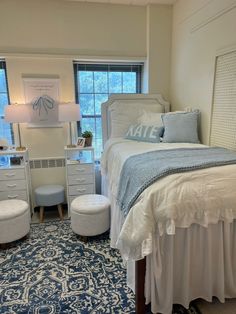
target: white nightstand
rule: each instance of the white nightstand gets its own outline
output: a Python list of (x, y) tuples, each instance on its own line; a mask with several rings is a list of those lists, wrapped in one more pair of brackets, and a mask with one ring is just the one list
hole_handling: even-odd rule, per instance
[(13, 149), (8, 150), (1, 150), (0, 153), (0, 200), (15, 199), (25, 200), (30, 206), (30, 192), (31, 184), (29, 167), (28, 150), (21, 151), (17, 151)]
[(87, 194), (95, 194), (95, 176), (94, 153), (94, 147), (87, 147), (81, 148), (77, 147), (73, 148), (69, 148), (65, 147), (65, 157), (66, 175), (67, 191), (68, 213), (70, 217), (70, 204), (77, 196)]

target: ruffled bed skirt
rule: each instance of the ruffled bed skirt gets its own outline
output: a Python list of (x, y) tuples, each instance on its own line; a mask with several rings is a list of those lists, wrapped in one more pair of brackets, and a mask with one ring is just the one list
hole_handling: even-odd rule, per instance
[(188, 228), (176, 228), (176, 235), (169, 235), (165, 234), (161, 237), (154, 237), (153, 246), (153, 253), (147, 257), (147, 263), (145, 289), (146, 303), (151, 302), (151, 308), (153, 313), (160, 313), (167, 314), (171, 313), (173, 303), (181, 304), (188, 308), (189, 302), (197, 298), (202, 298), (210, 302), (215, 295), (222, 303), (227, 298), (236, 298), (236, 219), (233, 223), (221, 222), (214, 225), (210, 225), (206, 228), (195, 224)]
[[(145, 295), (147, 304), (151, 302), (151, 309), (153, 313), (171, 314), (173, 303), (181, 304), (187, 308), (191, 301), (197, 298), (202, 298), (210, 302), (215, 295), (222, 302), (227, 298), (236, 298), (236, 219), (232, 222), (219, 222), (215, 224), (210, 224), (207, 228), (197, 224), (193, 224), (188, 228), (183, 228), (175, 227), (175, 235), (169, 235), (165, 233), (161, 235), (158, 230), (152, 237), (151, 245), (152, 247), (152, 254), (147, 255), (146, 262)], [(124, 219), (121, 212), (117, 208), (114, 198), (110, 195), (107, 187), (105, 178), (103, 178), (103, 183), (102, 188), (104, 194), (109, 196), (112, 208), (111, 215), (111, 246), (115, 248), (119, 233)], [(127, 265), (127, 285), (134, 290), (135, 282), (134, 261), (129, 261)]]

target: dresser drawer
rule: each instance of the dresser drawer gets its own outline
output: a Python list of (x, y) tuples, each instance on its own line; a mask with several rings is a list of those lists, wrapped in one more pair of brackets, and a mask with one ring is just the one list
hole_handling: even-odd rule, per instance
[(94, 164), (77, 164), (75, 165), (68, 165), (68, 175), (85, 174), (92, 174), (94, 171)]
[(86, 185), (79, 185), (69, 186), (68, 188), (69, 192), (69, 196), (77, 195), (90, 194), (94, 193), (94, 184), (90, 184)]
[(2, 169), (4, 170), (0, 170), (0, 181), (3, 180), (12, 180), (25, 179), (25, 173), (24, 169)]
[(10, 191), (0, 192), (0, 200), (14, 199), (18, 199), (28, 201), (27, 196), (27, 192), (22, 190), (20, 191)]
[(9, 191), (22, 190), (26, 189), (26, 181), (24, 180), (8, 180), (10, 181), (4, 180), (6, 181), (0, 181), (0, 191)]
[(87, 184), (93, 184), (94, 182), (94, 175), (92, 174), (83, 174), (79, 175), (72, 175), (68, 176), (68, 184), (70, 185)]

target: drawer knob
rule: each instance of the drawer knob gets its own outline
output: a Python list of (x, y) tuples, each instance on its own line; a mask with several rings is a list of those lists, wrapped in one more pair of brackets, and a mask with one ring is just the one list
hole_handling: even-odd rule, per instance
[(13, 196), (9, 195), (8, 194), (8, 199), (14, 199), (18, 197), (20, 195), (11, 195)]
[(83, 168), (77, 168), (76, 171), (83, 172), (86, 170)]
[(81, 182), (87, 181), (84, 179), (76, 179), (76, 181)]
[(87, 190), (85, 189), (77, 189), (78, 192), (85, 192)]
[(7, 177), (11, 177), (15, 176), (15, 173), (7, 173), (6, 175)]
[(15, 184), (7, 184), (7, 188), (8, 187), (12, 188), (18, 186)]

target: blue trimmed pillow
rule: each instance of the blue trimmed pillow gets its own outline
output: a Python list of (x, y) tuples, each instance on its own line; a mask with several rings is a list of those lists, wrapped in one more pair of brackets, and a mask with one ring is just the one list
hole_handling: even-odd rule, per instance
[(125, 136), (126, 139), (145, 142), (159, 143), (160, 141), (160, 137), (162, 136), (164, 128), (159, 126), (153, 125), (145, 125), (140, 123), (140, 124), (131, 125), (128, 130)]
[(162, 122), (163, 120), (164, 129), (163, 142), (176, 143), (180, 142), (189, 143), (198, 143), (200, 142), (198, 136), (198, 125), (199, 111), (196, 111), (192, 112), (171, 113), (163, 114), (162, 117)]

